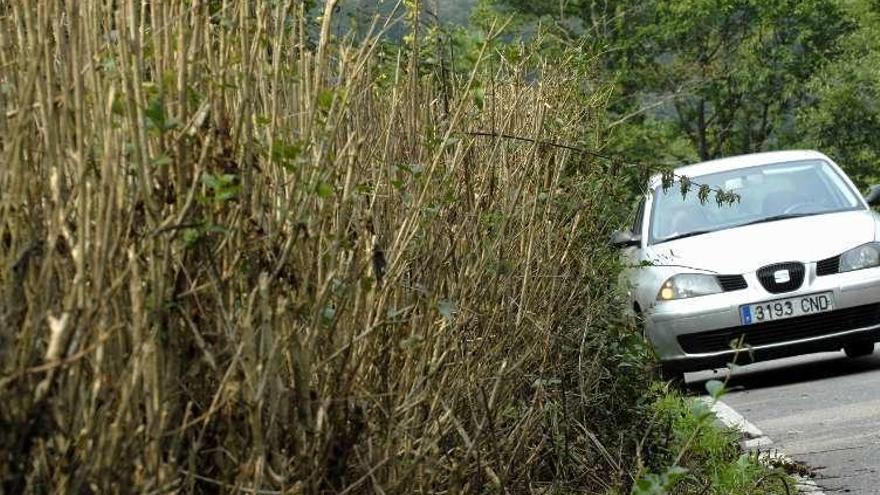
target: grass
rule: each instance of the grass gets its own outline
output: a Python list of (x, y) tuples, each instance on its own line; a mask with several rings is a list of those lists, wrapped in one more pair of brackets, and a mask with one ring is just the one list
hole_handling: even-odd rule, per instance
[[(473, 54), (472, 72), (456, 74), (435, 61), (444, 51), (416, 35), (402, 48), (384, 45), (382, 20), (361, 40), (333, 38), (333, 1), (318, 20), (310, 19), (301, 1), (11, 1), (0, 3), (0, 288), (0, 482), (5, 493), (227, 492), (231, 493), (598, 492), (631, 485), (646, 408), (635, 407), (650, 378), (643, 341), (618, 312), (615, 257), (605, 242), (629, 196), (615, 168), (552, 142), (602, 147), (600, 119), (608, 90), (590, 80), (589, 57), (574, 50), (547, 61), (527, 47), (500, 50), (489, 42)], [(418, 10), (398, 10), (415, 25)], [(471, 134), (477, 132), (524, 137), (505, 139)]]
[[(718, 425), (713, 414), (703, 399), (683, 396), (672, 390), (659, 388), (655, 385), (653, 392), (656, 398), (652, 404), (654, 412), (652, 425), (654, 438), (650, 445), (653, 450), (640, 478), (631, 491), (633, 495), (685, 494), (718, 495), (778, 495), (794, 493), (796, 489), (784, 466), (769, 466), (759, 460), (760, 452), (743, 452), (738, 443), (741, 437), (739, 432)], [(723, 392), (723, 384), (713, 395)]]

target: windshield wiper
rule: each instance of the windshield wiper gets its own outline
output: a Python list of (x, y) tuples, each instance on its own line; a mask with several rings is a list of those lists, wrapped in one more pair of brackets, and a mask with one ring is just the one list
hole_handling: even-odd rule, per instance
[(680, 239), (690, 237), (706, 234), (715, 231), (715, 229), (709, 229), (705, 230), (700, 230), (694, 231), (672, 236), (661, 240), (657, 243), (661, 243)]
[(770, 222), (787, 219), (814, 215), (818, 213), (813, 213), (784, 214), (781, 214), (768, 217), (752, 221), (737, 225), (738, 227), (757, 224)]

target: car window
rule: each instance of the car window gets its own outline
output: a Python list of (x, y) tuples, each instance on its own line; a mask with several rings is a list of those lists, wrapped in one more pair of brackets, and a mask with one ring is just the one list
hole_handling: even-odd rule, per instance
[(861, 204), (856, 194), (830, 164), (822, 160), (807, 160), (751, 167), (690, 178), (695, 182), (738, 194), (740, 200), (732, 204), (717, 205), (711, 197), (704, 205), (694, 189), (683, 197), (678, 182), (665, 191), (662, 187), (655, 188), (650, 225), (650, 240), (652, 244), (680, 237), (730, 228), (773, 219), (779, 217), (812, 215), (861, 208)]

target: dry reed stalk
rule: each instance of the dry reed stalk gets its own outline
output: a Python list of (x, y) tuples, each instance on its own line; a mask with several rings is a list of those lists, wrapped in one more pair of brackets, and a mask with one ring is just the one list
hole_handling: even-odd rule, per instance
[[(600, 476), (610, 451), (597, 447), (600, 437), (626, 451), (628, 437), (602, 428), (638, 419), (630, 403), (614, 394), (623, 387), (607, 343), (628, 336), (629, 329), (613, 313), (615, 264), (604, 242), (622, 187), (599, 166), (567, 149), (466, 136), (465, 131), (482, 130), (556, 141), (577, 141), (593, 132), (602, 98), (584, 92), (569, 60), (556, 60), (551, 68), (524, 48), (517, 62), (482, 63), (492, 52), (486, 44), (472, 72), (440, 81), (424, 72), (423, 48), (390, 48), (381, 42), (392, 23), (377, 20), (361, 41), (334, 37), (333, 2), (326, 3), (317, 41), (309, 36), (314, 24), (300, 1), (191, 1), (12, 0), (0, 4), (0, 233), (3, 303), (0, 313), (0, 480), (5, 493), (214, 491), (250, 493), (532, 491), (555, 485), (597, 491), (623, 480)], [(483, 105), (473, 95), (489, 80), (495, 81)]]

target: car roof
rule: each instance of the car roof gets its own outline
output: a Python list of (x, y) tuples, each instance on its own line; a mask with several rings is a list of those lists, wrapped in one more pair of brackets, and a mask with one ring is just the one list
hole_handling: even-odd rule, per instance
[[(765, 152), (741, 155), (707, 161), (675, 168), (674, 173), (678, 176), (686, 176), (690, 178), (695, 178), (703, 175), (768, 164), (813, 159), (820, 159), (831, 162), (825, 154), (811, 150), (791, 150), (785, 151)], [(658, 174), (651, 178), (652, 188), (660, 182), (662, 176)]]

